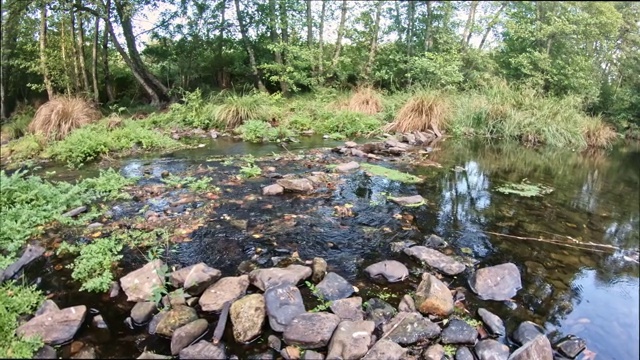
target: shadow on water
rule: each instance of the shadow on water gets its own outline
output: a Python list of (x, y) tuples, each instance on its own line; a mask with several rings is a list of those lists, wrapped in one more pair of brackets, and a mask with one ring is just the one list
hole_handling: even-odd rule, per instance
[[(584, 155), (569, 151), (525, 149), (518, 145), (444, 142), (429, 158), (443, 165), (439, 168), (400, 163), (392, 166), (427, 178), (423, 184), (406, 185), (356, 171), (308, 196), (286, 194), (279, 197), (260, 197), (260, 188), (274, 181), (263, 177), (238, 186), (221, 185), (223, 197), (239, 201), (222, 201), (206, 221), (206, 225), (193, 233), (189, 242), (178, 244), (168, 260), (170, 264), (186, 266), (202, 261), (221, 270), (225, 276), (237, 275), (240, 262), (250, 259), (260, 267), (273, 266), (273, 261), (297, 252), (303, 260), (319, 256), (327, 259), (329, 270), (339, 273), (360, 288), (365, 301), (383, 288), (366, 280), (362, 270), (368, 265), (383, 259), (396, 259), (408, 264), (413, 275), (406, 285), (392, 288), (391, 304), (397, 306), (401, 295), (416, 287), (422, 266), (403, 255), (391, 251), (390, 242), (406, 241), (421, 243), (431, 232), (440, 235), (450, 244), (450, 251), (459, 256), (470, 256), (484, 266), (511, 261), (520, 268), (524, 287), (514, 299), (515, 307), (503, 303), (478, 300), (469, 290), (467, 296), (469, 310), (485, 307), (501, 316), (511, 332), (520, 321), (529, 320), (544, 325), (551, 339), (573, 334), (586, 339), (589, 349), (599, 354), (598, 358), (625, 359), (638, 358), (639, 308), (638, 264), (625, 259), (628, 250), (638, 250), (640, 234), (639, 219), (640, 151), (637, 146), (619, 147), (607, 152)], [(83, 304), (100, 310), (111, 327), (112, 339), (102, 344), (92, 341), (101, 357), (136, 357), (145, 347), (164, 354), (168, 353), (168, 340), (146, 335), (141, 329), (130, 329), (122, 324), (131, 307), (121, 296), (114, 301), (77, 291), (66, 272), (52, 272), (52, 264), (39, 264), (28, 276), (41, 278), (41, 288), (53, 291), (60, 306)], [(146, 182), (157, 182), (163, 171), (180, 172), (201, 164), (217, 167), (207, 175), (217, 179), (237, 171), (239, 164), (224, 166), (210, 158), (251, 153), (257, 156), (271, 154), (273, 145), (256, 147), (242, 143), (229, 143), (223, 140), (214, 147), (181, 151), (162, 158), (127, 159), (121, 162), (121, 172), (129, 176), (150, 175)], [(614, 245), (622, 250), (598, 253), (536, 241), (527, 241), (492, 235), (486, 231), (535, 238), (569, 237), (582, 241)], [(506, 182), (518, 182), (525, 178), (532, 182), (553, 186), (554, 192), (543, 197), (525, 198), (498, 193), (494, 188)], [(304, 163), (261, 161), (260, 166), (275, 166), (280, 173), (305, 173), (324, 170), (323, 163), (308, 160)], [(386, 196), (420, 194), (428, 200), (425, 206), (403, 209), (387, 201)], [(230, 352), (242, 357), (264, 351), (266, 334), (253, 344), (231, 346)], [(125, 256), (123, 273), (133, 269), (145, 260), (133, 251)], [(336, 217), (334, 207), (352, 204), (353, 217)], [(246, 229), (238, 229), (225, 216), (246, 222)], [(468, 287), (464, 276), (451, 280), (454, 286)], [(143, 202), (118, 205), (136, 211), (143, 207)], [(296, 144), (297, 149), (319, 146), (315, 141)], [(225, 341), (230, 344), (233, 338), (228, 325)], [(214, 326), (216, 318), (207, 316)]]

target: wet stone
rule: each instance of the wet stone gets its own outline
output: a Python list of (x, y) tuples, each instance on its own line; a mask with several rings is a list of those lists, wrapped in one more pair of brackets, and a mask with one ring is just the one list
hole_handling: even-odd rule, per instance
[(481, 318), (484, 323), (490, 331), (492, 335), (497, 336), (501, 336), (506, 334), (505, 326), (502, 320), (496, 315), (483, 308), (478, 309), (478, 314)]
[(434, 234), (431, 234), (425, 241), (425, 246), (429, 248), (436, 249), (443, 248), (447, 246), (447, 243), (440, 237)]
[(416, 245), (416, 243), (410, 240), (406, 240), (404, 241), (394, 242), (390, 243), (390, 250), (395, 253), (398, 253), (412, 246)]
[(372, 334), (375, 328), (375, 324), (371, 321), (360, 321), (354, 322), (346, 320), (339, 323), (332, 337), (328, 347), (327, 359), (334, 359), (338, 358), (345, 359), (358, 359), (364, 356), (367, 352), (372, 341)]
[(250, 294), (234, 302), (230, 309), (230, 316), (233, 327), (233, 333), (236, 341), (242, 343), (247, 343), (260, 335), (262, 331), (262, 327), (265, 321), (266, 313), (265, 301), (262, 294)]
[(520, 324), (512, 334), (513, 341), (520, 345), (522, 345), (532, 340), (539, 335), (544, 333), (544, 329), (543, 329), (538, 325), (529, 321), (525, 321)]
[(271, 287), (283, 284), (295, 285), (302, 280), (312, 276), (312, 269), (306, 266), (294, 264), (288, 266), (285, 268), (277, 268), (259, 269), (252, 271), (249, 275), (250, 282), (261, 290), (264, 291)]
[(284, 359), (289, 360), (297, 360), (301, 358), (300, 348), (293, 346), (287, 346), (286, 348), (282, 349), (280, 353)]
[(265, 196), (269, 196), (278, 195), (282, 194), (284, 192), (284, 188), (280, 185), (276, 184), (272, 184), (272, 185), (265, 186), (262, 190), (262, 194)]
[(22, 325), (16, 330), (16, 335), (24, 337), (30, 337), (39, 336), (46, 345), (58, 345), (66, 342), (72, 339), (84, 321), (88, 309), (84, 305), (80, 305), (56, 311), (50, 311), (33, 318), (26, 323)]
[(422, 280), (416, 291), (415, 298), (416, 307), (422, 314), (431, 314), (442, 317), (450, 315), (453, 311), (453, 298), (449, 289), (444, 283), (431, 274), (425, 273), (422, 276)]
[(227, 358), (225, 346), (222, 342), (216, 345), (210, 342), (204, 340), (200, 340), (200, 341), (181, 350), (179, 354), (180, 359), (223, 359)]
[(198, 318), (195, 309), (185, 306), (177, 306), (168, 311), (164, 317), (159, 322), (156, 329), (156, 333), (167, 337), (171, 337), (175, 330), (185, 325), (194, 321)]
[(217, 312), (221, 311), (225, 303), (231, 303), (244, 295), (249, 285), (249, 278), (246, 274), (238, 277), (225, 277), (219, 280), (208, 288), (205, 291), (199, 299), (199, 303), (203, 311), (210, 311)]
[(518, 290), (522, 288), (520, 274), (518, 269), (512, 262), (503, 264), (479, 269), (469, 278), (469, 284), (472, 290), (483, 300), (494, 300), (499, 301), (508, 300), (514, 297)]
[(153, 316), (158, 310), (156, 303), (149, 301), (144, 302), (139, 302), (134, 305), (131, 311), (130, 315), (135, 324), (143, 324), (150, 320)]
[(109, 296), (110, 298), (114, 298), (118, 296), (120, 292), (121, 288), (119, 282), (115, 281), (111, 284), (109, 291)]
[(426, 262), (429, 266), (438, 270), (448, 275), (457, 275), (465, 270), (465, 265), (442, 253), (436, 250), (422, 246), (416, 246), (403, 250), (408, 255), (417, 258), (418, 260)]
[(464, 321), (457, 319), (451, 319), (448, 323), (446, 328), (442, 331), (441, 336), (441, 340), (443, 344), (464, 344), (473, 345), (476, 343), (478, 336), (477, 330)]
[(390, 200), (395, 203), (402, 206), (414, 206), (425, 203), (425, 199), (420, 195), (412, 195), (414, 196), (398, 197), (391, 197)]
[(208, 322), (204, 319), (199, 319), (182, 326), (175, 330), (171, 339), (171, 351), (172, 355), (177, 355), (183, 349), (192, 343), (206, 332), (208, 328)]
[(285, 179), (281, 179), (277, 180), (277, 184), (281, 186), (286, 190), (296, 192), (309, 192), (313, 190), (313, 185), (311, 181), (307, 179), (293, 179), (287, 178)]
[(163, 285), (164, 281), (158, 274), (164, 264), (161, 260), (157, 259), (145, 265), (141, 268), (130, 273), (120, 279), (120, 282), (123, 290), (127, 295), (127, 301), (137, 302), (151, 300), (152, 298), (154, 289)]
[(35, 314), (35, 316), (37, 316), (53, 311), (58, 311), (60, 310), (56, 303), (49, 299), (46, 299), (38, 309)]
[(331, 311), (335, 314), (342, 320), (360, 321), (364, 319), (364, 313), (362, 309), (362, 297), (352, 297), (344, 299), (337, 300), (332, 302), (330, 306)]
[(345, 163), (337, 165), (335, 168), (336, 171), (341, 172), (347, 172), (353, 170), (358, 169), (360, 166), (358, 162), (353, 161), (351, 162)]
[(156, 334), (157, 329), (158, 325), (161, 321), (167, 314), (167, 312), (166, 311), (162, 311), (155, 315), (154, 315), (150, 322), (149, 321), (148, 330), (149, 334)]
[(549, 341), (545, 335), (538, 335), (532, 340), (526, 343), (511, 354), (511, 356), (507, 359), (512, 360), (553, 360), (553, 351), (551, 345)]
[(410, 345), (423, 340), (432, 339), (436, 337), (440, 334), (440, 327), (424, 317), (421, 314), (413, 312), (415, 313), (400, 313), (393, 318), (390, 322), (382, 326), (382, 332), (386, 334), (388, 339), (402, 345)]
[(305, 309), (302, 297), (298, 288), (292, 285), (286, 284), (270, 287), (264, 294), (267, 315), (268, 315), (270, 327), (275, 331), (280, 332), (284, 331), (286, 326), (290, 324), (293, 319), (300, 314), (305, 313)]
[(439, 344), (435, 344), (430, 346), (424, 351), (422, 355), (425, 360), (442, 360), (445, 354), (445, 350), (443, 346)]
[(473, 354), (469, 348), (465, 347), (458, 347), (455, 354), (455, 360), (475, 360), (475, 358)]
[(302, 360), (324, 360), (324, 356), (322, 354), (312, 350), (307, 350), (303, 353), (302, 358)]
[(189, 294), (196, 296), (201, 294), (205, 289), (217, 281), (221, 276), (221, 272), (218, 270), (210, 267), (204, 263), (201, 262), (175, 271), (170, 274), (170, 283), (176, 288), (184, 287), (185, 291)]
[(278, 352), (280, 351), (282, 346), (282, 342), (277, 336), (273, 335), (269, 335), (268, 340), (267, 338), (268, 345), (269, 347)]
[(170, 356), (162, 355), (147, 351), (145, 351), (136, 359), (145, 359), (154, 360), (152, 359), (159, 360), (165, 360), (172, 359), (172, 357)]
[(347, 298), (354, 292), (353, 286), (349, 282), (339, 275), (332, 272), (328, 272), (324, 278), (316, 287), (317, 290), (324, 300), (331, 301)]
[(555, 347), (562, 355), (572, 359), (576, 358), (586, 347), (586, 342), (582, 339), (572, 335), (570, 335), (565, 338), (560, 340), (555, 346)]
[(323, 280), (323, 279), (327, 272), (327, 263), (323, 258), (319, 257), (315, 257), (313, 260), (312, 265), (312, 281), (317, 284), (318, 283)]
[(495, 340), (491, 339), (480, 340), (475, 346), (474, 349), (477, 356), (479, 360), (507, 360), (509, 357), (509, 347)]
[(95, 359), (96, 357), (96, 351), (94, 347), (88, 345), (83, 347), (80, 351), (71, 357), (71, 359)]
[(364, 271), (371, 277), (375, 279), (384, 277), (383, 278), (392, 283), (402, 281), (409, 276), (409, 272), (406, 266), (398, 261), (392, 260), (386, 260), (371, 265), (367, 267)]
[(366, 312), (366, 320), (373, 321), (376, 327), (386, 323), (393, 318), (397, 311), (391, 305), (384, 301), (378, 298), (372, 298), (367, 301), (367, 305), (365, 306)]
[(376, 360), (380, 359), (391, 360), (399, 360), (403, 358), (407, 350), (394, 342), (386, 339), (378, 340), (374, 345), (363, 358), (363, 360)]
[(340, 321), (339, 317), (333, 314), (324, 312), (318, 312), (316, 313), (304, 313), (295, 317), (285, 329), (283, 335), (285, 343), (307, 349), (314, 349), (323, 347), (327, 345), (336, 327)]
[(410, 295), (406, 294), (407, 295), (404, 295), (400, 302), (398, 306), (398, 310), (401, 312), (415, 312), (416, 308), (415, 303), (413, 299)]
[(45, 250), (44, 248), (38, 245), (33, 245), (29, 244), (21, 256), (18, 260), (7, 267), (0, 275), (0, 282), (12, 278), (24, 267), (38, 258), (44, 254)]
[(33, 356), (34, 359), (57, 359), (57, 354), (56, 349), (48, 345), (45, 345), (37, 351)]

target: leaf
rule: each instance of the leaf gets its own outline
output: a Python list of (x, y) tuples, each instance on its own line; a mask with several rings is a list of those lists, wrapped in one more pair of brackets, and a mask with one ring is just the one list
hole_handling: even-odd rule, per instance
[(472, 255), (473, 253), (472, 249), (471, 249), (467, 247), (463, 247), (459, 250), (463, 253), (468, 255)]

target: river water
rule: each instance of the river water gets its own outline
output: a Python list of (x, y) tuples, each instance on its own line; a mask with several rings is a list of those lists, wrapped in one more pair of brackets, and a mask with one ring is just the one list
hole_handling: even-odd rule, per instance
[[(265, 248), (264, 259), (283, 253), (297, 251), (302, 259), (323, 256), (331, 268), (359, 287), (364, 300), (382, 292), (392, 292), (389, 302), (396, 307), (401, 296), (417, 284), (416, 276), (405, 286), (385, 288), (368, 283), (362, 271), (367, 265), (383, 259), (395, 259), (411, 264), (407, 256), (391, 252), (389, 243), (396, 241), (420, 241), (430, 234), (437, 234), (447, 241), (456, 254), (476, 259), (481, 267), (512, 261), (521, 270), (523, 286), (511, 303), (480, 301), (469, 290), (467, 297), (469, 311), (484, 307), (504, 318), (509, 333), (523, 320), (530, 320), (543, 326), (552, 341), (571, 334), (585, 339), (589, 351), (597, 354), (597, 359), (636, 359), (640, 357), (639, 269), (637, 255), (640, 239), (640, 148), (638, 143), (622, 144), (610, 150), (584, 154), (558, 149), (529, 149), (516, 144), (492, 144), (470, 141), (443, 141), (425, 157), (430, 161), (386, 162), (381, 164), (425, 177), (426, 181), (418, 185), (405, 185), (356, 171), (345, 176), (345, 181), (314, 196), (300, 198), (294, 195), (261, 199), (241, 205), (231, 202), (223, 203), (206, 226), (193, 233), (191, 241), (176, 245), (168, 262), (185, 266), (202, 261), (223, 271), (223, 276), (235, 275), (238, 264), (251, 256), (256, 248)], [(49, 291), (60, 306), (84, 304), (99, 310), (112, 329), (110, 339), (99, 341), (87, 331), (78, 335), (86, 342), (94, 344), (98, 355), (105, 357), (137, 357), (144, 348), (162, 353), (168, 353), (168, 340), (146, 335), (142, 328), (130, 329), (122, 323), (132, 305), (122, 300), (112, 301), (103, 296), (77, 292), (64, 271), (51, 271), (56, 259), (50, 259), (27, 274), (41, 279), (41, 287)], [(221, 159), (230, 156), (249, 154), (256, 156), (297, 152), (306, 149), (339, 144), (322, 138), (311, 138), (285, 147), (275, 144), (257, 146), (225, 139), (203, 140), (204, 147), (180, 151), (160, 157), (150, 156), (121, 160), (117, 165), (124, 175), (141, 175), (144, 168), (157, 177), (164, 170), (179, 172), (204, 164), (217, 167), (209, 176), (214, 177), (237, 171), (239, 164), (222, 164)], [(524, 179), (554, 188), (549, 195), (528, 198), (499, 193), (495, 188), (507, 182), (519, 182)], [(400, 212), (397, 206), (383, 201), (386, 195), (422, 195), (427, 201), (426, 206), (403, 211), (411, 217), (411, 227), (404, 226), (394, 216)], [(280, 173), (299, 173), (326, 169), (323, 163), (315, 163), (307, 158), (304, 165), (267, 160), (256, 162), (261, 166), (274, 165)], [(260, 178), (235, 187), (222, 186), (224, 197), (243, 199), (274, 180)], [(530, 239), (567, 239), (615, 246), (614, 251), (602, 247), (599, 253)], [(57, 180), (91, 176), (98, 171), (90, 166), (78, 171), (68, 171), (51, 166), (41, 171), (58, 171)], [(265, 350), (265, 337), (253, 344), (231, 347), (230, 352), (242, 357)], [(247, 231), (239, 231), (220, 220), (220, 213), (248, 222)], [(333, 215), (335, 205), (353, 204), (354, 217), (337, 219)], [(458, 278), (450, 285), (469, 288), (464, 278)], [(282, 220), (286, 214), (296, 214), (296, 221)], [(257, 228), (264, 237), (259, 239), (251, 235)], [(130, 266), (140, 263), (131, 255)], [(494, 235), (489, 232), (517, 236), (521, 238)], [(62, 356), (68, 351), (68, 346), (61, 349)], [(233, 339), (228, 330), (225, 339)]]

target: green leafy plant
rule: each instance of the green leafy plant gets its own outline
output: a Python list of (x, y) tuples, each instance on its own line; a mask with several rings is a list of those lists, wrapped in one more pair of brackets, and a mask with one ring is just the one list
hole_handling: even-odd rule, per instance
[(188, 176), (177, 176), (172, 174), (167, 177), (160, 180), (169, 186), (177, 188), (188, 187), (191, 191), (196, 192), (200, 192), (210, 190), (217, 192), (219, 191), (219, 188), (211, 186), (212, 177), (205, 176), (199, 179), (194, 177)]
[(387, 168), (377, 165), (366, 163), (360, 163), (361, 167), (372, 175), (385, 177), (391, 180), (406, 183), (419, 183), (423, 181), (422, 179), (416, 176), (406, 173), (401, 172), (397, 170)]
[(259, 167), (252, 163), (246, 163), (246, 165), (241, 167), (239, 171), (241, 177), (244, 178), (251, 178), (260, 176), (262, 174), (262, 170)]
[(445, 355), (449, 358), (453, 358), (455, 355), (457, 350), (456, 346), (450, 344), (446, 344), (445, 346), (444, 344), (444, 349)]
[(305, 285), (309, 288), (313, 295), (317, 298), (319, 302), (310, 312), (316, 312), (325, 311), (330, 308), (332, 302), (325, 299), (324, 298), (324, 297), (317, 288), (314, 284), (308, 281), (305, 281)]
[(553, 188), (538, 184), (533, 184), (529, 183), (527, 179), (523, 179), (521, 183), (507, 183), (495, 189), (497, 191), (504, 194), (512, 194), (525, 197), (529, 197), (545, 195), (551, 193), (553, 190)]
[(42, 340), (38, 338), (25, 338), (16, 336), (15, 332), (19, 325), (18, 320), (19, 316), (33, 313), (36, 309), (44, 300), (44, 295), (33, 286), (20, 285), (12, 281), (0, 285), (0, 327), (0, 338), (3, 339), (0, 343), (0, 358), (32, 358), (34, 353), (43, 345)]
[(92, 243), (81, 246), (79, 245), (67, 245), (61, 246), (58, 250), (58, 255), (67, 252), (80, 255), (75, 258), (73, 263), (66, 267), (73, 270), (72, 275), (73, 279), (82, 283), (80, 291), (99, 292), (104, 292), (108, 290), (114, 279), (112, 269), (114, 265), (122, 258), (121, 251), (124, 245), (114, 237), (95, 239)]

